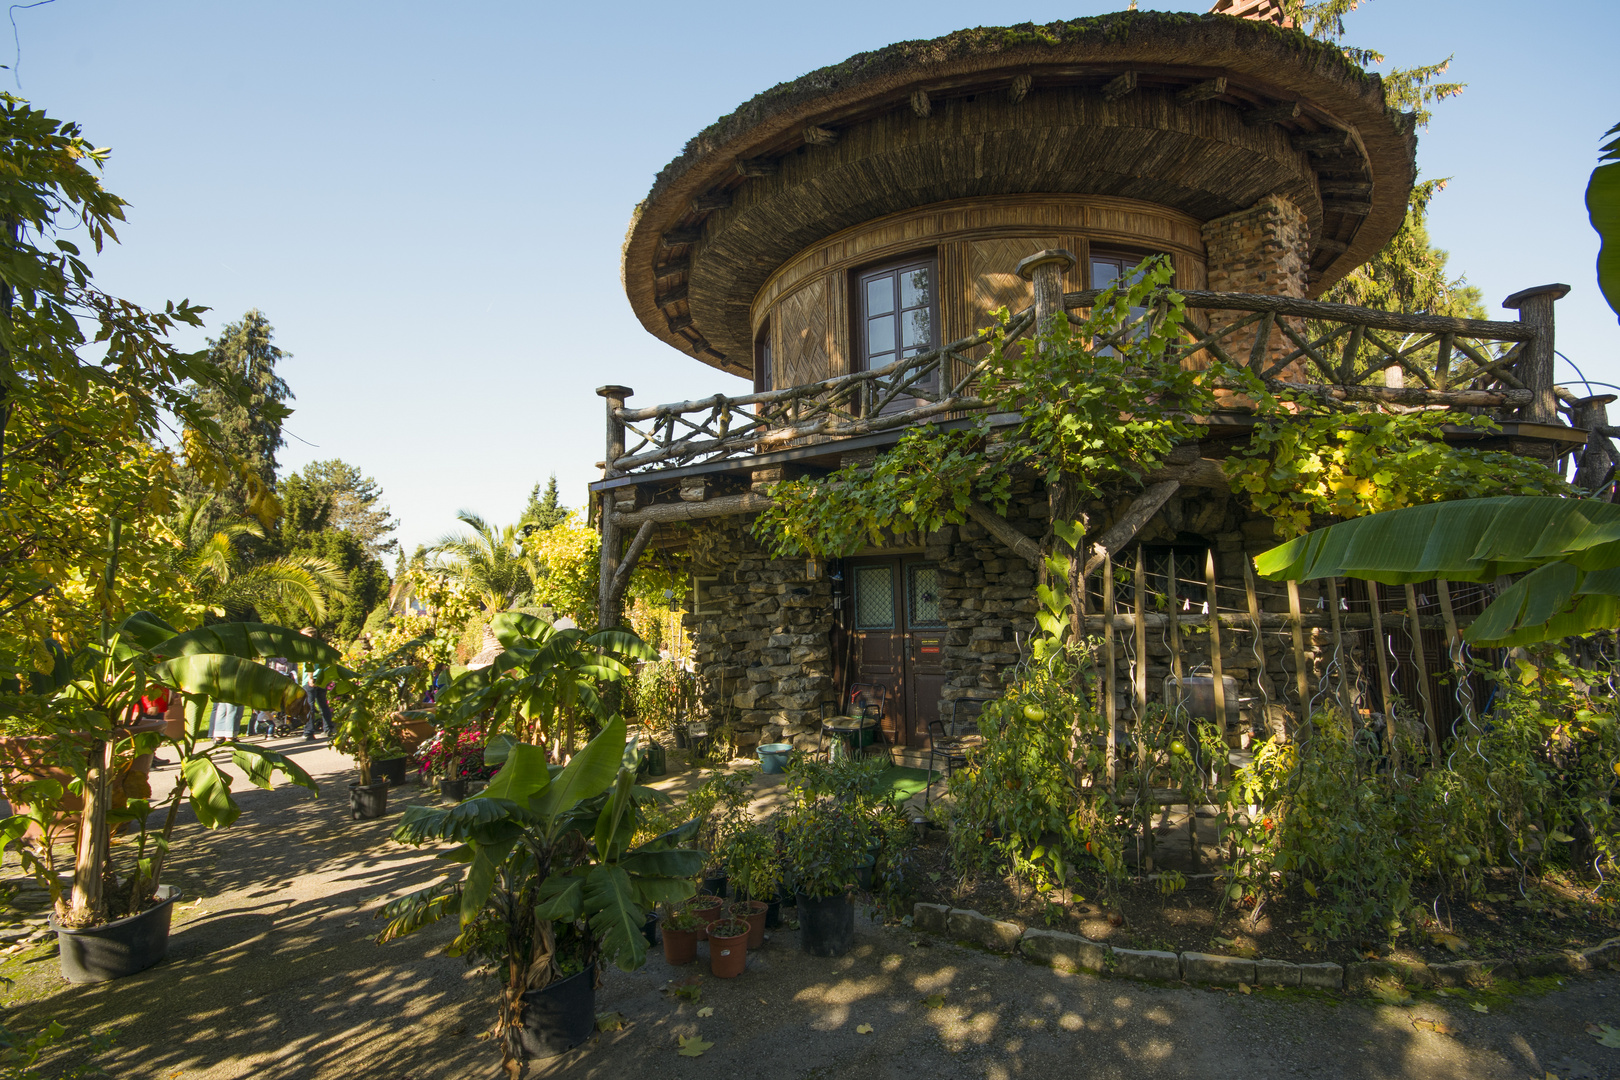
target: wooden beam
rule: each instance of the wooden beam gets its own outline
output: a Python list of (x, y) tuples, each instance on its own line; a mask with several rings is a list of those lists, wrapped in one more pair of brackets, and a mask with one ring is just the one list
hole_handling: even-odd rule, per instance
[(689, 313), (667, 318), (666, 320), (670, 333), (676, 333), (692, 326), (693, 321), (692, 317)]
[(674, 247), (684, 245), (695, 244), (701, 240), (703, 232), (701, 225), (679, 227), (666, 231), (660, 235), (661, 243), (666, 247)]
[(1225, 740), (1228, 724), (1228, 705), (1225, 693), (1221, 651), (1220, 624), (1215, 566), (1212, 548), (1206, 548), (1205, 572), (1206, 586), (1206, 600), (1211, 618), (1209, 623), (1211, 668), (1216, 716), (1218, 730), (1223, 741), (1218, 752), (1224, 759), (1226, 747)]
[[(1446, 316), (1397, 314), (1349, 305), (1248, 293), (1231, 293), (1178, 289), (1190, 308), (1253, 312), (1272, 312), (1278, 315), (1354, 323), (1377, 329), (1407, 332), (1452, 332), (1465, 337), (1512, 341), (1526, 341), (1536, 337), (1537, 329), (1522, 322), (1466, 319)], [(1063, 301), (1067, 309), (1092, 307), (1101, 289), (1066, 293)]]
[(1265, 382), (1272, 391), (1288, 391), (1336, 400), (1366, 402), (1411, 406), (1496, 407), (1528, 403), (1534, 396), (1530, 390), (1430, 390), (1419, 387), (1395, 387), (1368, 385), (1293, 384), (1271, 378)]
[(1108, 82), (1102, 88), (1102, 95), (1105, 101), (1112, 102), (1121, 98), (1137, 90), (1138, 80), (1137, 72), (1127, 71)]
[(732, 193), (727, 191), (710, 191), (694, 197), (691, 203), (691, 207), (694, 212), (705, 213), (728, 208), (732, 205), (733, 199)]
[(987, 531), (1011, 551), (1025, 560), (1033, 568), (1039, 569), (1042, 561), (1041, 549), (1036, 542), (1016, 529), (1002, 517), (979, 502), (971, 502), (965, 511), (968, 517)]
[(1007, 96), (1010, 103), (1015, 105), (1021, 103), (1027, 95), (1032, 86), (1033, 78), (1028, 74), (1021, 74), (1014, 77), (1009, 87)]
[(616, 610), (621, 602), (636, 564), (651, 538), (656, 527), (655, 522), (647, 521), (641, 525), (614, 573), (609, 592), (609, 608)]
[(1301, 730), (1309, 731), (1310, 713), (1309, 680), (1303, 634), (1304, 623), (1297, 580), (1289, 579), (1286, 584), (1289, 606), (1289, 620), (1292, 632), (1292, 649), (1296, 667), (1296, 686), (1300, 709), (1299, 722)]
[(1154, 484), (1138, 496), (1118, 521), (1100, 535), (1092, 548), (1093, 553), (1086, 562), (1082, 574), (1087, 577), (1099, 566), (1132, 541), (1145, 525), (1180, 487), (1179, 480), (1166, 480)]
[(1177, 93), (1176, 104), (1184, 106), (1209, 100), (1224, 95), (1227, 89), (1227, 81), (1225, 77), (1216, 77), (1196, 84)]
[(691, 256), (681, 256), (669, 260), (663, 264), (654, 267), (654, 275), (659, 278), (678, 275), (689, 271), (691, 267)]
[(1345, 242), (1327, 238), (1313, 240), (1312, 245), (1316, 249), (1330, 252), (1336, 254), (1341, 254), (1349, 249), (1349, 244)]
[(839, 138), (839, 133), (831, 129), (815, 125), (808, 125), (803, 130), (803, 138), (806, 145), (821, 146), (827, 146), (835, 144)]
[(702, 502), (707, 500), (709, 496), (709, 478), (702, 476), (693, 476), (680, 479), (680, 497), (683, 502)]
[(920, 89), (911, 91), (909, 100), (912, 111), (918, 118), (928, 118), (931, 114), (931, 102), (927, 91)]
[(1338, 153), (1352, 146), (1349, 132), (1345, 130), (1330, 129), (1323, 132), (1297, 133), (1289, 139), (1295, 149), (1314, 154)]
[(1371, 213), (1372, 205), (1370, 201), (1366, 201), (1347, 199), (1324, 199), (1322, 204), (1324, 213), (1335, 212), (1350, 216), (1363, 217)]
[(1263, 106), (1247, 110), (1242, 115), (1244, 123), (1249, 126), (1255, 126), (1280, 123), (1297, 119), (1302, 111), (1299, 101), (1292, 101)]
[(1099, 680), (1104, 693), (1104, 711), (1107, 728), (1106, 740), (1107, 774), (1110, 790), (1114, 786), (1117, 770), (1117, 703), (1115, 691), (1116, 653), (1114, 636), (1115, 594), (1113, 567), (1111, 557), (1105, 555), (1103, 559), (1104, 576), (1103, 587), (1103, 606), (1107, 620), (1104, 625), (1104, 650), (1107, 668)]
[(1220, 461), (1213, 459), (1201, 458), (1186, 464), (1168, 464), (1143, 476), (1145, 482), (1152, 484), (1168, 481), (1176, 481), (1184, 487), (1195, 487), (1229, 491), (1231, 486)]
[(1413, 585), (1407, 583), (1404, 587), (1408, 618), (1407, 627), (1415, 664), (1417, 668), (1417, 679), (1425, 725), (1428, 731), (1432, 761), (1438, 764), (1440, 753), (1438, 723), (1429, 685), (1427, 663), (1421, 633), (1416, 595)]
[(689, 286), (683, 282), (671, 286), (663, 292), (656, 294), (655, 305), (660, 307), (686, 300), (688, 296)]
[(646, 522), (665, 523), (761, 512), (774, 504), (769, 497), (751, 492), (738, 495), (717, 497), (696, 503), (687, 502), (654, 504), (629, 514), (611, 514), (611, 521), (618, 528), (638, 527)]
[(778, 160), (761, 157), (759, 158), (738, 158), (735, 162), (735, 169), (742, 176), (752, 178), (765, 177), (775, 175), (781, 170)]
[(1324, 197), (1340, 196), (1356, 198), (1369, 198), (1373, 190), (1373, 184), (1369, 181), (1352, 181), (1325, 180), (1318, 182), (1319, 194)]

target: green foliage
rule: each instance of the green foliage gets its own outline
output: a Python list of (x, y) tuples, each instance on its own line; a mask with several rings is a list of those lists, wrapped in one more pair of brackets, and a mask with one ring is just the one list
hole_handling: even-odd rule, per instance
[(434, 544), (434, 551), (444, 557), (448, 567), (480, 600), (487, 615), (505, 611), (531, 590), (532, 584), (531, 568), (525, 561), (521, 534), (516, 526), (498, 527), (469, 510), (461, 510), (456, 516), (470, 531), (446, 535)]
[(716, 768), (707, 781), (686, 799), (685, 809), (698, 824), (696, 839), (698, 848), (706, 853), (705, 872), (724, 870), (726, 853), (733, 840), (754, 826), (749, 807), (753, 793), (752, 782), (754, 775), (752, 770), (730, 771)]
[(1593, 499), (1568, 499), (1542, 496), (1471, 499), (1407, 508), (1342, 522), (1297, 538), (1261, 554), (1255, 561), (1260, 574), (1275, 579), (1307, 580), (1322, 577), (1351, 576), (1392, 585), (1439, 579), (1488, 582), (1509, 574), (1526, 574), (1499, 594), (1463, 634), (1469, 642), (1486, 645), (1519, 645), (1620, 627), (1620, 507)]
[(560, 504), (558, 487), (555, 472), (549, 478), (542, 496), (540, 485), (536, 484), (532, 490), (526, 508), (519, 519), (526, 536), (531, 529), (545, 530), (553, 528), (566, 522), (570, 515), (569, 508)]
[[(240, 517), (252, 511), (262, 492), (275, 489), (278, 451), (284, 444), (281, 425), (291, 411), (283, 402), (294, 396), (285, 381), (276, 373), (276, 364), (289, 356), (272, 343), (274, 331), (267, 318), (258, 309), (251, 309), (238, 321), (226, 325), (217, 338), (209, 339), (206, 361), (214, 376), (193, 386), (193, 398), (216, 419), (224, 448), (244, 467), (221, 494), (224, 510), (229, 517)], [(193, 494), (200, 494), (216, 486), (205, 477), (188, 472), (186, 482)]]
[(657, 660), (638, 664), (630, 693), (633, 715), (642, 726), (653, 731), (670, 731), (681, 718), (690, 714), (695, 702), (695, 683), (679, 662)]
[(52, 1021), (43, 1028), (29, 1035), (12, 1030), (9, 1026), (0, 1024), (0, 1080), (43, 1080), (47, 1074), (35, 1067), (44, 1053), (54, 1047), (59, 1057), (64, 1051), (72, 1052), (73, 1060), (64, 1068), (60, 1063), (48, 1074), (55, 1080), (80, 1080), (85, 1077), (110, 1075), (93, 1060), (109, 1051), (118, 1033), (116, 1029), (100, 1034), (82, 1036), (70, 1035), (69, 1030), (58, 1021)]
[(1247, 496), (1254, 507), (1274, 520), (1282, 534), (1303, 534), (1318, 516), (1350, 518), (1417, 505), (1496, 494), (1541, 495), (1569, 493), (1570, 487), (1554, 471), (1511, 452), (1482, 450), (1446, 444), (1443, 429), (1448, 426), (1483, 432), (1496, 428), (1487, 418), (1444, 412), (1308, 412), (1311, 403), (1287, 402), (1257, 389), (1252, 392), (1261, 413), (1267, 417), (1223, 464), (1235, 490)]
[(721, 854), (733, 889), (750, 899), (765, 900), (776, 898), (783, 879), (782, 859), (773, 830), (759, 824), (753, 824), (731, 836), (726, 842)]
[[(827, 476), (780, 482), (772, 487), (773, 505), (757, 518), (752, 530), (779, 555), (842, 556), (881, 540), (884, 530), (931, 530), (966, 520), (966, 510), (974, 500), (1005, 510), (1011, 470), (1024, 466), (1040, 472), (1050, 484), (1065, 481), (1079, 497), (1095, 494), (1106, 480), (1140, 476), (1157, 468), (1177, 443), (1193, 436), (1185, 417), (1205, 411), (1212, 403), (1205, 373), (1186, 369), (1168, 352), (1184, 319), (1183, 297), (1167, 287), (1173, 270), (1166, 257), (1145, 259), (1123, 287), (1104, 290), (1087, 318), (1076, 325), (1056, 317), (1031, 341), (1007, 343), (1003, 332), (993, 341), (976, 393), (990, 406), (967, 431), (943, 432), (929, 424), (911, 429), (873, 467), (847, 466)], [(998, 428), (992, 416), (1016, 412), (1022, 419), (1012, 429)]]
[(626, 742), (624, 720), (616, 717), (564, 767), (549, 767), (545, 749), (520, 743), (502, 745), (502, 767), (485, 791), (451, 808), (410, 806), (394, 838), (413, 847), (431, 843), (451, 845), (446, 854), (467, 866), (461, 879), (393, 901), (380, 914), (391, 921), (378, 939), (386, 942), (457, 911), (461, 930), (447, 951), (488, 964), (502, 982), (496, 1033), (514, 1075), (525, 1059), (520, 1035), (524, 993), (542, 988), (573, 970), (586, 970), (607, 959), (628, 971), (642, 966), (647, 950), (641, 930), (647, 910), (691, 897), (702, 854), (682, 846), (697, 828), (691, 824), (632, 848), (642, 803), (652, 795), (634, 784), (637, 746)]
[(1601, 147), (1600, 164), (1593, 171), (1586, 190), (1585, 199), (1591, 223), (1600, 236), (1601, 244), (1597, 262), (1597, 276), (1600, 288), (1613, 311), (1620, 317), (1620, 137), (1620, 123), (1604, 134), (1609, 142)]
[(382, 493), (376, 481), (340, 458), (309, 463), (300, 472), (289, 475), (281, 483), (280, 494), (286, 513), (283, 525), (284, 542), (290, 549), (300, 546), (296, 534), (334, 529), (353, 535), (376, 560), (398, 548), (398, 541), (387, 537), (398, 525), (386, 505), (380, 505)]
[[(1322, 299), (1393, 312), (1431, 314), (1483, 319), (1486, 315), (1478, 288), (1467, 284), (1464, 277), (1451, 277), (1448, 268), (1449, 253), (1432, 245), (1426, 224), (1427, 210), (1434, 195), (1445, 188), (1446, 180), (1421, 181), (1413, 187), (1402, 226), (1380, 251), (1336, 283)], [(1432, 363), (1433, 350), (1424, 357)]]

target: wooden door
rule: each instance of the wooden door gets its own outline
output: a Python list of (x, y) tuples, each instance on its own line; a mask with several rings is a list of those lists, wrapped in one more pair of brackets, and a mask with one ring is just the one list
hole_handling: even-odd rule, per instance
[(855, 560), (850, 565), (853, 594), (854, 661), (851, 682), (885, 686), (889, 701), (883, 721), (884, 738), (893, 746), (928, 747), (928, 722), (938, 716), (940, 695), (946, 680), (944, 661), (945, 628), (940, 607), (940, 576), (938, 566), (915, 557), (884, 557)]

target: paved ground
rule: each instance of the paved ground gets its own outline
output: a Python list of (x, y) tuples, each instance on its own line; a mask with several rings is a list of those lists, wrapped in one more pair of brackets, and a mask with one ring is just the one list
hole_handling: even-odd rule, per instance
[[(775, 933), (738, 980), (709, 978), (706, 962), (675, 970), (656, 955), (640, 973), (610, 972), (596, 1007), (624, 1014), (628, 1026), (536, 1068), (533, 1075), (576, 1078), (947, 1078), (1164, 1077), (1535, 1078), (1620, 1077), (1620, 1050), (1601, 1047), (1585, 1029), (1592, 1022), (1620, 1023), (1620, 978), (1588, 977), (1476, 1013), (1467, 999), (1427, 1000), (1401, 1009), (1328, 996), (1238, 994), (1065, 975), (945, 944), (918, 943), (910, 932), (860, 919), (855, 952), (837, 961), (807, 957), (790, 929)], [(74, 1027), (121, 1030), (108, 1070), (122, 1080), (300, 1080), (493, 1078), (497, 1054), (481, 1037), (492, 1014), (490, 985), (459, 961), (434, 955), (448, 928), (385, 947), (374, 946), (371, 913), (385, 898), (421, 886), (440, 871), (430, 859), (386, 841), (402, 802), (435, 797), (416, 788), (396, 789), (383, 822), (351, 823), (346, 814), (346, 761), (324, 748), (286, 743), (324, 784), (321, 799), (287, 787), (243, 794), (244, 816), (234, 828), (209, 835), (188, 825), (178, 861), (185, 889), (167, 962), (138, 976), (97, 987), (71, 987), (57, 974), (54, 946), (25, 951), (4, 964), (11, 1024), (30, 1028), (55, 1017)], [(678, 1037), (695, 1035), (713, 1044), (699, 1059), (678, 1056)], [(670, 983), (699, 975), (700, 1001), (672, 997)], [(1420, 1029), (1413, 1020), (1440, 1021), (1453, 1035)]]

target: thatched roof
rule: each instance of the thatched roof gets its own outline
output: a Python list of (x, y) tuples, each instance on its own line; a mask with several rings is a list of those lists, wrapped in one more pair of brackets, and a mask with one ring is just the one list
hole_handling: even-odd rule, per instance
[[(719, 368), (740, 372), (751, 368), (748, 305), (767, 277), (794, 253), (840, 229), (890, 213), (957, 198), (1032, 192), (1125, 196), (1166, 205), (1203, 220), (1247, 206), (1274, 190), (1303, 201), (1317, 239), (1316, 290), (1325, 288), (1375, 252), (1400, 225), (1414, 174), (1415, 141), (1411, 117), (1387, 107), (1381, 80), (1350, 63), (1337, 48), (1268, 23), (1219, 15), (1126, 12), (1050, 24), (964, 30), (932, 40), (896, 43), (777, 85), (705, 128), (662, 170), (631, 222), (623, 253), (624, 282), (633, 307), (648, 331)], [(1318, 177), (1371, 187), (1371, 205), (1340, 216), (1316, 191)], [(1341, 134), (1345, 146), (1301, 148), (1300, 137)], [(1255, 116), (1298, 102), (1297, 117), (1255, 124)], [(1129, 71), (1137, 91), (1106, 97), (1103, 88)], [(1224, 78), (1220, 94), (1187, 93)]]

